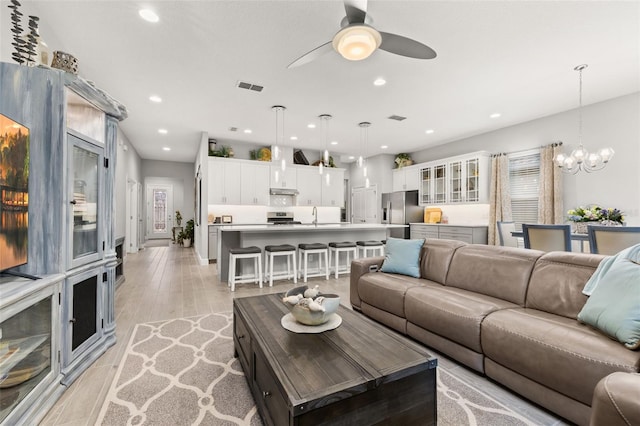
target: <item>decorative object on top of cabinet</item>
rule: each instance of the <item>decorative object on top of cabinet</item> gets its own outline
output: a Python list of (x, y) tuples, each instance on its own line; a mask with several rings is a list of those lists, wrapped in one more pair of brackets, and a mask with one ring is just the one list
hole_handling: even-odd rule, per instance
[(213, 151), (209, 151), (209, 156), (217, 157), (230, 158), (234, 157), (234, 153), (233, 149), (229, 146), (221, 146), (220, 149), (215, 150)]
[(210, 153), (216, 150), (217, 144), (217, 140), (213, 138), (209, 138), (208, 141), (208, 149), (209, 153)]
[(396, 157), (394, 161), (394, 168), (400, 168), (413, 165), (413, 161), (411, 158), (410, 154), (405, 153), (401, 153), (396, 155)]
[(294, 151), (294, 164), (301, 165), (309, 165), (309, 162), (301, 149), (297, 149), (295, 150)]
[(271, 152), (270, 148), (266, 147), (265, 147), (253, 150), (250, 151), (250, 159), (259, 161), (270, 162), (271, 160)]
[(77, 75), (78, 73), (78, 60), (72, 55), (68, 53), (60, 51), (54, 51), (53, 58), (51, 65), (52, 68), (56, 68), (72, 74)]

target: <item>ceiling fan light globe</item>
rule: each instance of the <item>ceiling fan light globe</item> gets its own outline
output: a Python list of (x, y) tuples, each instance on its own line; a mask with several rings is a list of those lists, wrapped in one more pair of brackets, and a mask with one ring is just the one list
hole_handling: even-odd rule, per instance
[(339, 53), (346, 59), (354, 61), (366, 59), (380, 46), (382, 39), (380, 33), (373, 28), (367, 25), (352, 25), (341, 29), (335, 36), (332, 43), (335, 50)]

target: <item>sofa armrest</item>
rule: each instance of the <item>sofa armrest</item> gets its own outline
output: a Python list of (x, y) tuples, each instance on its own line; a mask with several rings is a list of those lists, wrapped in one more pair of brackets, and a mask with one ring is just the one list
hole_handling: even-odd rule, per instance
[(351, 264), (350, 277), (350, 300), (351, 304), (354, 309), (360, 310), (361, 301), (358, 292), (358, 282), (361, 276), (370, 272), (372, 267), (376, 266), (378, 271), (381, 267), (384, 259), (384, 257), (367, 257), (353, 260)]
[(599, 381), (595, 388), (592, 403), (592, 409), (590, 421), (590, 426), (628, 426), (640, 424), (640, 374), (624, 372), (616, 372), (610, 374)]

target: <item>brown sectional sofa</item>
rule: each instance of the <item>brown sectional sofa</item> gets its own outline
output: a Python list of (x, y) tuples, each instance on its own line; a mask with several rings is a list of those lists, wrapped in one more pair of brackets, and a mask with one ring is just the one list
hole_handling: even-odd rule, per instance
[[(358, 259), (351, 264), (350, 295), (352, 307), (366, 315), (441, 352), (498, 382), (567, 419), (581, 425), (589, 424), (594, 390), (600, 380), (615, 372), (637, 373), (640, 369), (640, 351), (632, 351), (598, 331), (577, 321), (577, 315), (588, 298), (581, 291), (604, 256), (559, 252), (546, 253), (532, 250), (469, 244), (449, 240), (427, 239), (421, 251), (420, 262), (421, 278), (370, 271), (382, 265), (383, 257)], [(640, 410), (640, 401), (635, 408)]]

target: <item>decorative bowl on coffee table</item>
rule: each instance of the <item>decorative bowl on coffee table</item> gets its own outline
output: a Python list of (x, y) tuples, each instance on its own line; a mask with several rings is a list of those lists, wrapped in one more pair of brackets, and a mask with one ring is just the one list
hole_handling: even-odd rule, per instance
[[(283, 299), (284, 303), (288, 307), (293, 318), (299, 323), (308, 326), (319, 326), (328, 322), (335, 314), (340, 303), (340, 299), (339, 295), (333, 294), (325, 294), (316, 289), (310, 289), (306, 286), (301, 286), (292, 289), (287, 292)], [(305, 297), (305, 291), (307, 296), (312, 297)]]

